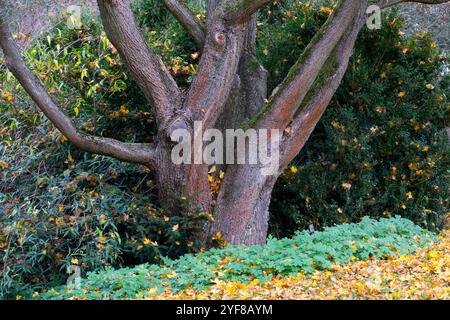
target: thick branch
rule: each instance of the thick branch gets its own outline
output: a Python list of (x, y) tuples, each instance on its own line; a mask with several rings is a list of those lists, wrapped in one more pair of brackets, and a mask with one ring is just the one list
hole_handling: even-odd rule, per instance
[(213, 19), (214, 13), (221, 0), (207, 0), (207, 24), (209, 24)]
[[(281, 167), (288, 165), (300, 151), (310, 136), (314, 129), (330, 102), (339, 86), (346, 72), (348, 65), (357, 36), (364, 25), (365, 21), (364, 11), (367, 5), (360, 7), (360, 12), (354, 23), (349, 27), (345, 35), (339, 43), (334, 51), (327, 64), (328, 68), (323, 68), (320, 76), (298, 110), (292, 122), (291, 132), (289, 136), (284, 139), (281, 146)], [(448, 1), (432, 0), (426, 1), (415, 1), (430, 4), (436, 4)], [(406, 1), (389, 1), (384, 1), (385, 5), (389, 2), (391, 5)]]
[(239, 80), (237, 75), (237, 71), (243, 47), (247, 26), (246, 24), (229, 27), (225, 25), (225, 21), (220, 17), (215, 17), (215, 19), (208, 24), (208, 32), (203, 54), (199, 67), (199, 71), (192, 84), (187, 96), (186, 103), (186, 107), (193, 120), (203, 121), (204, 126), (210, 127), (214, 126), (215, 122), (222, 112), (234, 83)]
[(322, 71), (321, 78), (324, 78), (315, 83), (316, 88), (309, 94), (297, 112), (292, 123), (290, 134), (282, 141), (281, 148), (281, 167), (288, 165), (300, 151), (310, 136), (334, 95), (340, 84), (346, 72), (353, 50), (357, 37), (365, 22), (365, 10), (366, 6), (362, 6), (359, 13), (354, 19), (354, 23), (347, 30), (346, 34), (338, 44), (333, 52), (331, 60)]
[(354, 18), (365, 3), (360, 0), (342, 0), (336, 8), (332, 15), (313, 39), (297, 62), (291, 69), (288, 75), (281, 85), (275, 89), (268, 104), (256, 120), (256, 127), (272, 129), (284, 129), (288, 123), (290, 123), (296, 111), (308, 92), (321, 71), (324, 65), (329, 59), (337, 44), (351, 25), (354, 23)]
[(144, 37), (136, 24), (131, 8), (129, 0), (97, 0), (104, 27), (109, 39), (119, 52), (131, 74), (154, 108), (157, 118), (163, 127), (172, 116), (174, 111), (178, 106), (179, 101), (181, 94), (174, 80), (161, 60), (148, 46)]
[(153, 149), (150, 145), (144, 144), (134, 144), (124, 143), (113, 139), (90, 136), (79, 132), (75, 127), (73, 123), (54, 102), (38, 79), (33, 75), (27, 67), (23, 59), (15, 42), (13, 41), (6, 21), (0, 15), (0, 46), (3, 52), (7, 67), (42, 111), (50, 120), (74, 145), (83, 150), (91, 153), (109, 156), (127, 162), (149, 165), (153, 163)]
[(196, 43), (199, 50), (202, 50), (204, 45), (206, 31), (204, 25), (182, 1), (183, 0), (162, 0), (167, 8), (188, 32), (193, 39)]

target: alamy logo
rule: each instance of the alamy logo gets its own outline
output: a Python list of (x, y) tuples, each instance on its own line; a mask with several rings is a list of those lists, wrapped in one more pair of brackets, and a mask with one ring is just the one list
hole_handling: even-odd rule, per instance
[(186, 129), (177, 129), (171, 134), (171, 139), (177, 143), (172, 150), (171, 158), (173, 163), (178, 165), (185, 164), (205, 164), (209, 165), (220, 164), (234, 165), (235, 164), (244, 164), (260, 166), (262, 175), (275, 175), (278, 173), (280, 160), (279, 149), (281, 136), (280, 130), (276, 129), (269, 130), (263, 129), (249, 129), (245, 131), (241, 129), (229, 129), (225, 130), (225, 134), (221, 131), (217, 129), (208, 129), (203, 132), (203, 128), (201, 120), (194, 123), (194, 129), (193, 138), (190, 131)]
[(366, 25), (369, 30), (379, 30), (382, 28), (382, 24), (381, 9), (378, 5), (372, 5), (367, 8), (366, 12), (369, 16), (367, 20)]
[(67, 25), (68, 29), (81, 29), (82, 25), (82, 8), (76, 5), (72, 5), (67, 8), (67, 13), (69, 16), (67, 20)]
[(67, 268), (67, 272), (69, 276), (66, 283), (69, 289), (79, 289), (81, 286), (81, 268), (76, 265), (72, 265)]

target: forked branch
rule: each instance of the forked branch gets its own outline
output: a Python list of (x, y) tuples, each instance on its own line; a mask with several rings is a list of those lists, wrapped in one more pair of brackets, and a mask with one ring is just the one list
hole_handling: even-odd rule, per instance
[[(285, 166), (289, 164), (301, 150), (311, 134), (329, 104), (340, 84), (345, 74), (357, 37), (365, 22), (365, 9), (367, 6), (367, 1), (360, 1), (365, 4), (359, 8), (360, 11), (353, 23), (348, 28), (344, 36), (337, 45), (331, 56), (328, 67), (322, 69), (320, 77), (313, 86), (297, 111), (293, 120), (289, 136), (282, 141), (281, 152), (281, 166)], [(402, 0), (386, 0), (379, 4), (382, 9), (403, 2), (408, 2)], [(409, 2), (418, 2), (430, 4), (436, 4), (448, 2), (448, 0), (423, 0)]]
[[(143, 144), (135, 144), (125, 143), (112, 139), (87, 135), (78, 131), (71, 120), (55, 103), (39, 80), (31, 72), (26, 65), (17, 46), (12, 37), (7, 24), (2, 15), (0, 15), (0, 46), (4, 55), (6, 65), (11, 72), (36, 104), (55, 126), (77, 147), (88, 152), (112, 157), (122, 161), (147, 165), (153, 164), (154, 149), (151, 145)], [(0, 0), (2, 6), (3, 4)]]
[(367, 8), (367, 2), (359, 0), (341, 0), (333, 13), (312, 40), (302, 55), (297, 62), (291, 69), (285, 80), (274, 91), (267, 106), (263, 110), (256, 120), (256, 127), (262, 128), (279, 129), (284, 129), (291, 122), (296, 111), (320, 73), (324, 66), (329, 60), (336, 46), (347, 31), (354, 23), (355, 16), (357, 16), (362, 7)]
[[(281, 148), (281, 166), (283, 167), (289, 164), (301, 150), (313, 131), (331, 101), (343, 78), (346, 72), (355, 44), (358, 35), (365, 23), (365, 12), (366, 6), (362, 6), (358, 15), (354, 18), (354, 22), (351, 26), (347, 28), (345, 36), (340, 40), (332, 54), (331, 61), (322, 69), (320, 78), (314, 85), (312, 90), (310, 91), (295, 115), (289, 135), (282, 141)], [(361, 0), (362, 3), (367, 1)]]

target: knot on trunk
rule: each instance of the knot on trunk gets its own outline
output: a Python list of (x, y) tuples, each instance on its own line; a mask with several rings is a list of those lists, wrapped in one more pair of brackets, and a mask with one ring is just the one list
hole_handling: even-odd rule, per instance
[(224, 33), (222, 32), (216, 32), (214, 35), (214, 40), (217, 47), (222, 48), (225, 46), (226, 38)]

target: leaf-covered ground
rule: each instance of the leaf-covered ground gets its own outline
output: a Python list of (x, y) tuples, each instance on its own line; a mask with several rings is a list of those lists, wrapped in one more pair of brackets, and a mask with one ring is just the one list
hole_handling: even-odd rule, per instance
[[(176, 260), (164, 259), (162, 264), (146, 264), (116, 270), (109, 268), (88, 274), (86, 278), (82, 279), (78, 288), (60, 287), (33, 294), (34, 299), (140, 299), (150, 296), (157, 296), (162, 294), (161, 298), (183, 292), (182, 295), (194, 295), (215, 285), (219, 288), (210, 292), (217, 292), (216, 298), (244, 298), (251, 294), (234, 289), (241, 288), (257, 292), (252, 287), (259, 283), (283, 281), (287, 277), (296, 276), (300, 273), (308, 277), (314, 276), (320, 270), (337, 270), (336, 265), (345, 266), (352, 262), (370, 260), (371, 258), (384, 259), (392, 259), (405, 255), (411, 255), (436, 242), (436, 236), (416, 225), (410, 220), (398, 217), (378, 220), (367, 218), (356, 224), (344, 224), (328, 228), (320, 232), (310, 233), (306, 231), (298, 232), (292, 239), (278, 239), (270, 238), (266, 245), (245, 247), (228, 245), (222, 249), (213, 249), (194, 255), (186, 255)], [(226, 291), (220, 293), (221, 287), (228, 282), (234, 296), (225, 296)], [(209, 298), (206, 292), (204, 298)], [(250, 287), (245, 287), (250, 283)]]
[(205, 291), (187, 290), (177, 294), (171, 294), (169, 289), (162, 295), (148, 297), (148, 299), (450, 299), (450, 231), (446, 231), (433, 246), (423, 249), (412, 255), (402, 255), (397, 258), (389, 260), (368, 260), (340, 266), (333, 266), (331, 270), (317, 271), (311, 276), (306, 277), (300, 273), (297, 277), (276, 277), (272, 281), (261, 284), (256, 280), (249, 284), (234, 282), (217, 281), (215, 285)]

